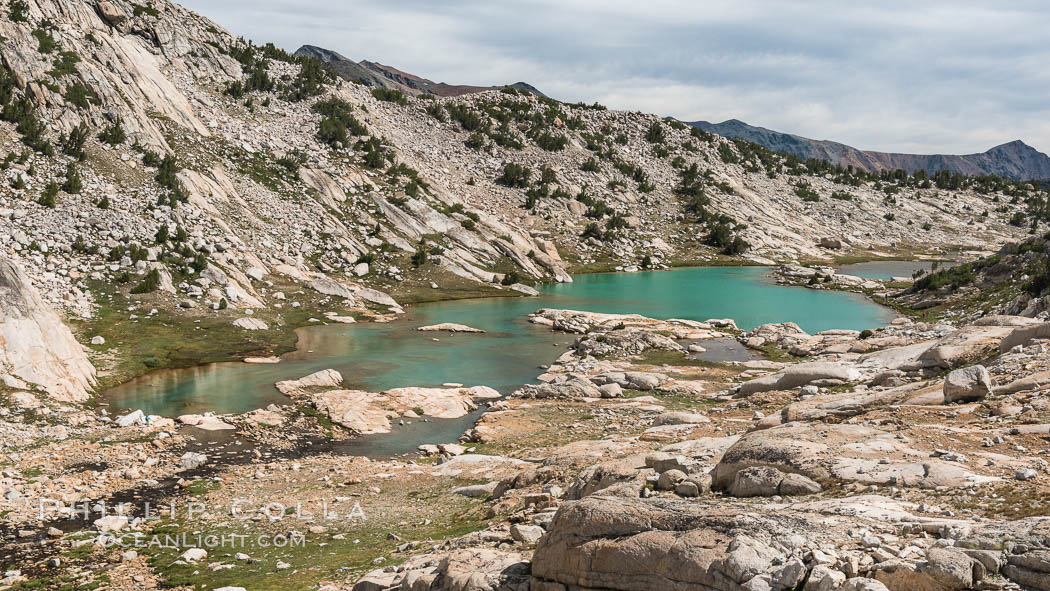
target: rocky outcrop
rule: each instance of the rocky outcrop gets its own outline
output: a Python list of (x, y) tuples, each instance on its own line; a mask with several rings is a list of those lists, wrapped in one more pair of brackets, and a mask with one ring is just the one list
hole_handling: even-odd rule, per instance
[(959, 464), (930, 458), (930, 453), (910, 447), (908, 442), (886, 432), (864, 426), (843, 424), (833, 425), (798, 423), (788, 423), (767, 429), (748, 433), (726, 451), (712, 473), (712, 488), (732, 491), (740, 472), (751, 468), (770, 467), (784, 474), (798, 474), (817, 482), (840, 480), (874, 484), (929, 488), (941, 487), (958, 488), (995, 479), (978, 476)]
[(442, 332), (465, 333), (484, 333), (484, 330), (471, 327), (466, 325), (454, 323), (440, 323), (437, 324), (418, 327), (417, 330), (427, 332)]
[(343, 377), (339, 372), (333, 369), (327, 369), (318, 371), (296, 380), (288, 380), (277, 382), (275, 386), (282, 393), (289, 396), (305, 394), (312, 389), (332, 388), (337, 387), (343, 383)]
[(860, 380), (861, 374), (857, 369), (849, 365), (826, 362), (814, 362), (794, 365), (780, 372), (757, 378), (739, 385), (736, 391), (736, 395), (741, 397), (772, 390), (784, 390), (815, 383), (822, 385), (840, 385)]
[(1019, 327), (1010, 332), (1002, 340), (999, 345), (1000, 352), (1007, 352), (1017, 346), (1025, 346), (1035, 339), (1050, 339), (1050, 323), (1043, 323), (1032, 325)]
[(580, 501), (567, 503), (556, 515), (547, 535), (540, 542), (532, 561), (532, 575), (538, 579), (562, 585), (566, 588), (586, 590), (611, 589), (630, 591), (672, 591), (740, 589), (750, 580), (763, 576), (786, 580), (777, 589), (790, 588), (804, 579), (806, 568), (800, 564), (785, 564), (783, 554), (765, 542), (750, 535), (759, 520), (749, 522), (731, 509), (669, 501), (590, 496)]
[(382, 568), (367, 574), (352, 587), (354, 591), (527, 591), (529, 583), (529, 565), (520, 553), (483, 548), (466, 548), (414, 557), (398, 567)]
[(56, 400), (67, 402), (80, 402), (87, 399), (95, 382), (95, 370), (81, 346), (59, 316), (42, 301), (39, 294), (21, 268), (8, 258), (0, 256), (0, 380), (10, 388), (27, 389), (31, 386), (40, 387)]
[[(1037, 518), (1004, 525), (987, 525), (970, 522), (920, 517), (909, 512), (908, 506), (883, 497), (871, 496), (743, 508), (724, 501), (694, 501), (630, 498), (597, 495), (563, 504), (538, 544), (532, 563), (533, 589), (587, 591), (694, 591), (789, 590), (793, 589), (867, 591), (959, 591), (982, 588), (989, 575), (1001, 574), (1022, 587), (1044, 590), (1043, 575), (1050, 572), (1045, 549), (1047, 519)], [(955, 538), (933, 544), (923, 531), (952, 531)], [(1017, 550), (1007, 552), (993, 545), (1005, 535), (1018, 540)], [(880, 534), (892, 528), (895, 534)], [(882, 541), (893, 539), (892, 547)]]
[(288, 396), (308, 402), (335, 423), (360, 434), (385, 433), (391, 431), (391, 420), (403, 417), (414, 418), (424, 416), (439, 418), (456, 418), (464, 416), (477, 408), (479, 404), (499, 399), (501, 395), (494, 389), (484, 386), (447, 388), (427, 388), (413, 387), (397, 388), (378, 393), (358, 390), (338, 389), (343, 380), (339, 372), (329, 368), (296, 380), (281, 381), (276, 384), (277, 389)]
[(979, 400), (993, 391), (993, 385), (988, 370), (981, 364), (955, 370), (949, 373), (944, 382), (943, 391), (945, 403), (974, 401)]

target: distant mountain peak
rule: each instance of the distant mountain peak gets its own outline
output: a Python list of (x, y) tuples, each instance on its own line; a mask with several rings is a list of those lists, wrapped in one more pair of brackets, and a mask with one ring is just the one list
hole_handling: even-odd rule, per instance
[[(442, 96), (459, 96), (503, 87), (464, 85), (456, 85), (433, 81), (375, 61), (363, 60), (356, 62), (332, 50), (312, 45), (303, 45), (294, 53), (298, 55), (314, 57), (326, 63), (342, 78), (359, 82), (371, 86), (395, 89), (411, 94), (432, 94)], [(517, 82), (506, 86), (541, 96), (546, 96), (533, 86), (524, 82)]]
[(932, 173), (942, 170), (971, 175), (990, 174), (1017, 180), (1034, 180), (1050, 178), (1050, 157), (1018, 139), (994, 147), (982, 153), (963, 155), (889, 153), (863, 150), (837, 142), (813, 139), (750, 125), (737, 119), (729, 119), (717, 124), (701, 121), (685, 123), (706, 131), (727, 137), (747, 140), (777, 151), (793, 154), (803, 158), (815, 158), (871, 172), (875, 171), (903, 169), (909, 172), (923, 170)]
[(998, 145), (987, 151), (989, 152), (1006, 149), (1017, 149), (1029, 151), (1038, 152), (1036, 149), (1019, 139)]

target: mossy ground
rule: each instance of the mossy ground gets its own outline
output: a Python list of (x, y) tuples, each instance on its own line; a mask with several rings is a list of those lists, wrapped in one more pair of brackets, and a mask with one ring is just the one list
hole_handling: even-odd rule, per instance
[[(173, 303), (158, 293), (135, 296), (116, 286), (95, 282), (91, 287), (99, 304), (92, 319), (71, 322), (81, 342), (89, 342), (93, 336), (101, 336), (106, 340), (104, 345), (89, 345), (96, 353), (96, 366), (99, 370), (98, 392), (154, 370), (189, 367), (214, 362), (239, 360), (247, 356), (279, 355), (295, 349), (297, 339), (295, 329), (312, 324), (310, 318), (323, 318), (323, 311), (330, 310), (347, 315), (347, 310), (335, 302), (320, 304), (324, 296), (292, 284), (288, 285), (288, 291), (301, 305), (297, 308), (287, 305), (280, 309), (256, 309), (253, 316), (267, 322), (269, 330), (249, 331), (232, 324), (234, 320), (245, 315), (243, 310), (228, 308), (224, 310), (200, 309), (176, 310)], [(149, 314), (150, 309), (157, 309), (157, 314)]]

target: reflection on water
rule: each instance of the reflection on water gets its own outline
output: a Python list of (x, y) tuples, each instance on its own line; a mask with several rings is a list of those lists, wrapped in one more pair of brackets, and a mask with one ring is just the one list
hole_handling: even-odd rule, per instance
[[(652, 317), (702, 320), (713, 317), (730, 317), (745, 329), (769, 322), (795, 321), (809, 333), (831, 328), (870, 328), (887, 323), (893, 313), (856, 294), (775, 285), (765, 276), (766, 268), (701, 268), (649, 273), (586, 275), (571, 284), (546, 286), (541, 297), (468, 300), (412, 306), (406, 316), (394, 323), (318, 326), (299, 329), (298, 350), (282, 357), (280, 364), (256, 365), (238, 362), (220, 363), (185, 369), (157, 371), (106, 392), (105, 397), (112, 405), (168, 416), (205, 412), (241, 412), (288, 401), (273, 387), (276, 381), (296, 378), (330, 367), (342, 373), (348, 387), (375, 391), (404, 386), (437, 386), (447, 382), (490, 386), (505, 393), (534, 380), (542, 364), (550, 364), (575, 337), (527, 323), (527, 314), (543, 307), (569, 308), (611, 313), (636, 313)], [(405, 432), (379, 441), (415, 438), (418, 433), (461, 432), (466, 420), (417, 422)], [(422, 333), (415, 328), (439, 322), (462, 323), (489, 331), (485, 334)], [(727, 357), (745, 355), (728, 343), (709, 346), (710, 355)]]
[(733, 362), (744, 362), (763, 358), (759, 353), (746, 347), (735, 338), (725, 337), (701, 341), (700, 345), (706, 349), (703, 353), (689, 354), (691, 358), (707, 361), (720, 363)]
[[(921, 270), (928, 273), (934, 264), (930, 261), (872, 261), (841, 266), (836, 269), (838, 273), (857, 276), (871, 279), (886, 280), (898, 277), (912, 278), (915, 272)], [(954, 263), (942, 263), (941, 267), (949, 266)]]

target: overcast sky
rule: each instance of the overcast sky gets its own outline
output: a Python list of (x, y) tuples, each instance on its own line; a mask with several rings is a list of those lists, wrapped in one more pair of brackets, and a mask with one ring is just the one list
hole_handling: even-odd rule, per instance
[(352, 59), (377, 61), (438, 82), (493, 85), (524, 81), (563, 101), (598, 101), (612, 108), (638, 110), (688, 120), (720, 121), (734, 117), (755, 125), (818, 139), (834, 139), (863, 149), (926, 153), (973, 153), (1019, 138), (1045, 152), (1050, 149), (1050, 4), (1044, 1), (885, 0), (862, 7), (835, 0), (711, 0), (407, 0), (181, 0), (184, 5), (261, 44), (270, 41), (291, 51), (307, 43), (333, 49)]

